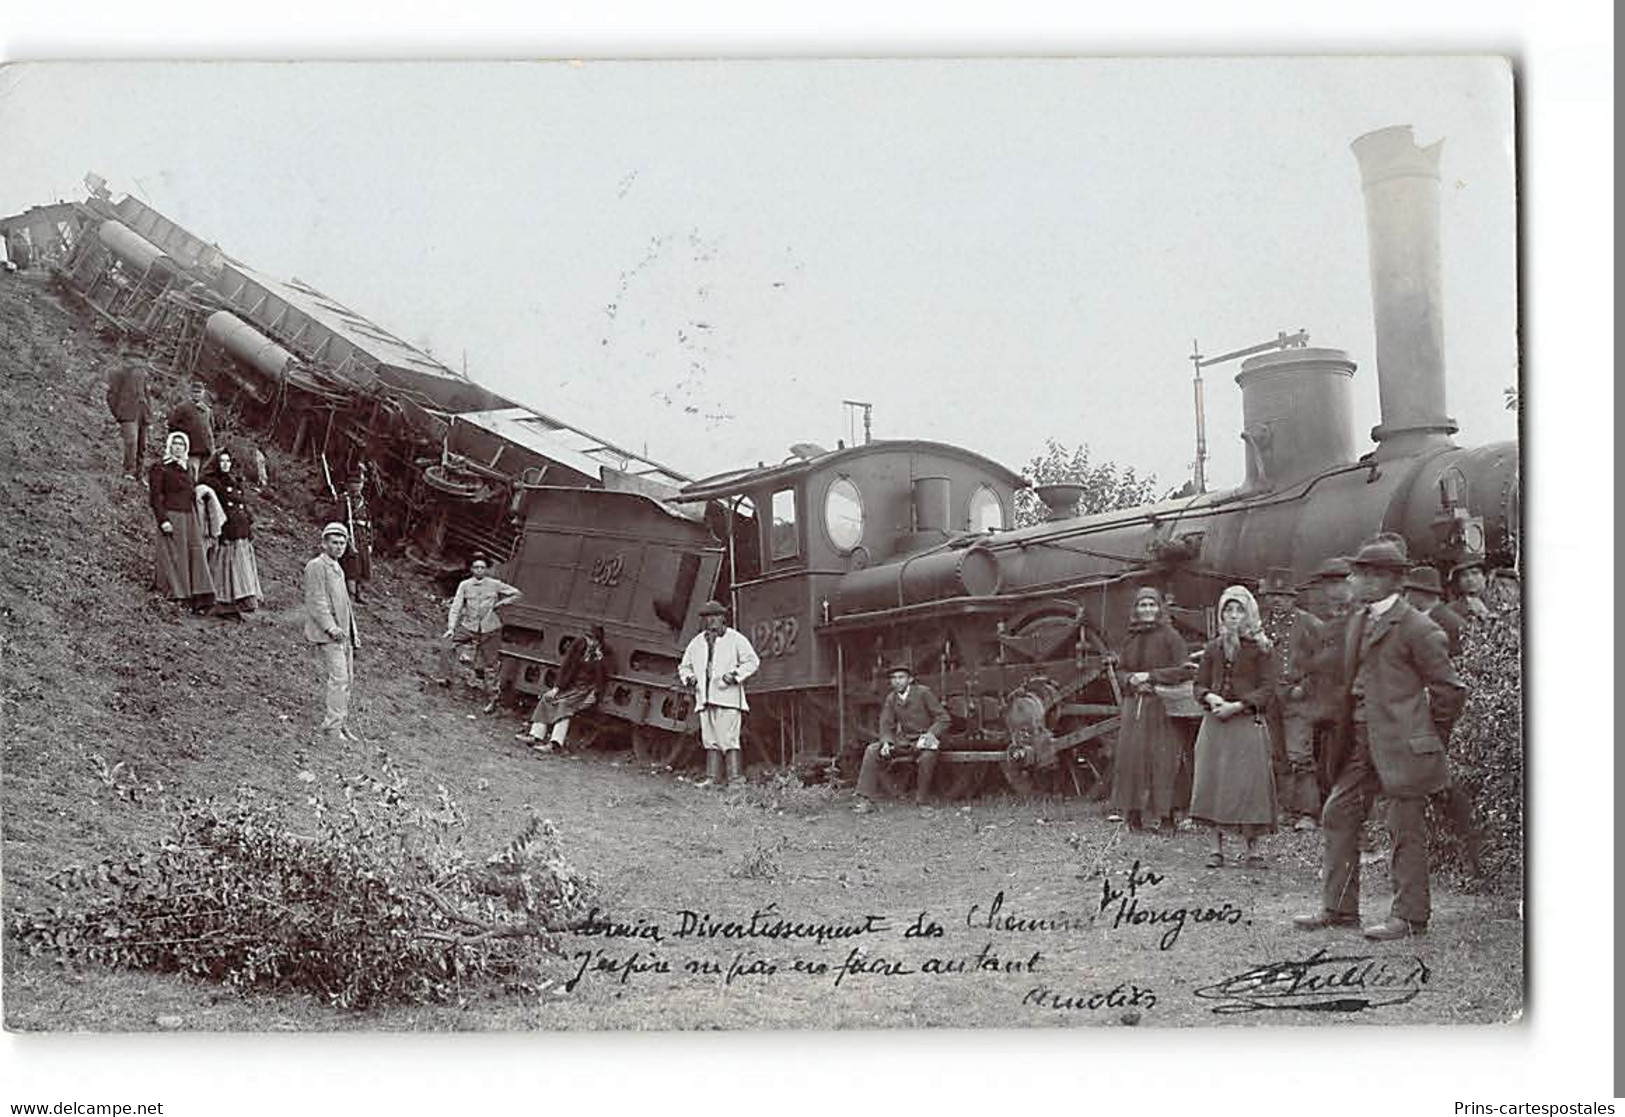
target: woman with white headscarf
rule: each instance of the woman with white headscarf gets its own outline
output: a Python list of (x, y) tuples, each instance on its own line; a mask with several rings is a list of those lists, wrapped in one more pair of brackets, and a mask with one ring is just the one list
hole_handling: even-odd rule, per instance
[(149, 471), (149, 500), (157, 525), (155, 556), (155, 579), (157, 587), (173, 600), (186, 600), (198, 612), (212, 605), (214, 588), (203, 542), (203, 532), (197, 512), (197, 497), (189, 463), (190, 441), (184, 433), (176, 431), (166, 436), (164, 458)]
[(1257, 835), (1274, 830), (1276, 797), (1270, 740), (1264, 718), (1278, 673), (1270, 643), (1263, 633), (1258, 605), (1245, 587), (1231, 586), (1222, 593), (1219, 603), (1220, 634), (1205, 645), (1194, 686), (1195, 697), (1206, 709), (1197, 739), (1190, 817), (1211, 825), (1214, 845), (1206, 864), (1212, 869), (1224, 866), (1224, 832), (1240, 832), (1246, 845), (1246, 867), (1263, 868), (1264, 860), (1256, 848)]

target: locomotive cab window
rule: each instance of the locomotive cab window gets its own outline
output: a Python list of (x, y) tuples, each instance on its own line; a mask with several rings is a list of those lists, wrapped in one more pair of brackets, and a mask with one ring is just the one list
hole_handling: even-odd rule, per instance
[(855, 483), (846, 477), (839, 477), (830, 484), (826, 492), (824, 504), (824, 526), (829, 539), (836, 550), (844, 554), (850, 553), (862, 540), (865, 518), (861, 494)]
[(800, 554), (799, 533), (795, 490), (786, 488), (773, 492), (771, 503), (769, 553), (773, 561), (795, 558)]
[(977, 487), (969, 500), (968, 529), (974, 532), (995, 531), (1002, 530), (1006, 524), (1003, 505), (996, 491), (990, 486), (983, 484)]

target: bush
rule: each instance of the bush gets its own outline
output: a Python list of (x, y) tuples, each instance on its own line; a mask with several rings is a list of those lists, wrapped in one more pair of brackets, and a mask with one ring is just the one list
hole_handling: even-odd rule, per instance
[[(1523, 812), (1525, 757), (1523, 729), (1521, 618), (1515, 607), (1488, 621), (1469, 621), (1464, 628), (1458, 670), (1469, 691), (1465, 707), (1452, 732), (1450, 747), (1453, 774), (1459, 791), (1472, 803), (1482, 841), (1477, 881), (1487, 887), (1515, 892), (1521, 888), (1523, 864)], [(1472, 876), (1464, 844), (1433, 803), (1429, 810), (1432, 863)]]
[(141, 852), (61, 871), (51, 881), (66, 894), (64, 904), (13, 916), (13, 935), (26, 952), (164, 972), (184, 972), (234, 987), (310, 991), (347, 1010), (388, 1002), (446, 1002), (481, 984), (515, 991), (536, 990), (549, 957), (562, 954), (558, 935), (586, 911), (591, 883), (562, 859), (554, 826), (533, 816), (506, 849), (478, 863), (458, 847), (464, 817), (443, 786), (431, 808), (412, 802), (404, 779), (382, 752), (379, 771), (339, 779), (336, 798), (314, 793), (306, 799), (316, 818), (314, 838), (294, 831), (288, 809), (265, 803), (245, 786), (228, 802), (190, 800), (168, 809), (170, 826), (156, 853)]
[(776, 769), (764, 778), (747, 783), (737, 788), (730, 788), (726, 802), (728, 806), (750, 807), (796, 815), (816, 814), (833, 807), (838, 793), (831, 783), (808, 784), (794, 769)]

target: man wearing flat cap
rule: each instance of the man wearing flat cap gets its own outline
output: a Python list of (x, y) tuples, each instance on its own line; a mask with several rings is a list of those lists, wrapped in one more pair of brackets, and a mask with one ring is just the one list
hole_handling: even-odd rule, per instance
[(1362, 607), (1351, 618), (1344, 638), (1341, 737), (1345, 745), (1323, 813), (1324, 865), (1321, 911), (1294, 919), (1304, 931), (1359, 925), (1360, 859), (1358, 833), (1378, 793), (1388, 798), (1393, 849), (1390, 870), (1395, 892), (1389, 919), (1365, 928), (1365, 937), (1382, 942), (1425, 933), (1431, 912), (1425, 809), (1427, 797), (1450, 785), (1444, 743), (1465, 699), (1465, 688), (1450, 661), (1444, 630), (1404, 601), (1399, 592), (1410, 564), (1402, 545), (1380, 538), (1363, 545), (1349, 561), (1355, 597)]
[(318, 728), (318, 740), (358, 740), (348, 727), (347, 719), (353, 675), (353, 656), (359, 640), (343, 570), (338, 561), (349, 545), (348, 531), (342, 523), (331, 522), (322, 529), (321, 552), (306, 564), (303, 577), (305, 612), (304, 632), (306, 640), (315, 647), (324, 689), (324, 716)]
[(879, 721), (879, 739), (867, 746), (860, 768), (854, 809), (862, 813), (873, 809), (873, 800), (877, 797), (880, 765), (908, 755), (914, 756), (916, 765), (916, 805), (925, 805), (928, 801), (942, 733), (948, 728), (950, 719), (943, 705), (930, 689), (916, 681), (911, 666), (899, 663), (889, 669), (890, 689), (883, 704)]
[(743, 783), (740, 742), (743, 715), (748, 709), (743, 683), (759, 669), (760, 659), (746, 636), (727, 625), (727, 609), (714, 599), (698, 610), (704, 627), (688, 644), (678, 669), (679, 681), (694, 689), (702, 743), (707, 759), (706, 787), (722, 783), (724, 763), (729, 785)]

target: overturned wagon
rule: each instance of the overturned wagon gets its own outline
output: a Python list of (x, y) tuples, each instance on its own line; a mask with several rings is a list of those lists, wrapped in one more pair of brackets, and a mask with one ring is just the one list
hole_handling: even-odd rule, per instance
[(664, 764), (683, 763), (693, 746), (691, 697), (677, 685), (677, 671), (685, 640), (700, 629), (698, 610), (716, 590), (725, 554), (707, 527), (638, 492), (537, 485), (524, 490), (521, 505), (523, 527), (515, 554), (505, 571), (505, 578), (523, 591), (523, 598), (504, 609), (504, 681), (519, 694), (537, 696), (552, 686), (570, 641), (585, 635), (594, 624), (603, 625), (611, 672), (593, 717), (578, 719), (582, 732), (595, 735), (607, 729), (625, 730), (641, 760)]

